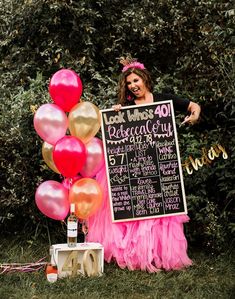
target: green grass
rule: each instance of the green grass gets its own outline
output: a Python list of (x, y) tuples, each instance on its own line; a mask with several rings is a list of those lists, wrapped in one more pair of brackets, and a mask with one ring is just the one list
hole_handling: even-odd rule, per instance
[[(194, 266), (182, 271), (173, 271), (167, 272), (163, 271), (151, 274), (140, 271), (135, 271), (121, 270), (116, 264), (105, 264), (104, 274), (100, 277), (91, 278), (81, 277), (59, 279), (56, 283), (50, 284), (46, 279), (44, 270), (31, 273), (10, 273), (0, 275), (0, 299), (20, 298), (44, 299), (65, 299), (82, 298), (86, 299), (97, 298), (131, 298), (135, 299), (154, 298), (168, 299), (173, 298), (199, 299), (210, 298), (222, 299), (235, 298), (234, 278), (234, 256), (230, 253), (225, 254), (218, 256), (209, 256), (202, 252), (191, 251), (190, 256), (194, 262)], [(0, 248), (0, 263), (23, 263), (34, 262), (47, 255), (46, 261), (49, 261), (49, 244), (36, 242), (29, 244), (20, 244), (15, 240), (2, 240)]]

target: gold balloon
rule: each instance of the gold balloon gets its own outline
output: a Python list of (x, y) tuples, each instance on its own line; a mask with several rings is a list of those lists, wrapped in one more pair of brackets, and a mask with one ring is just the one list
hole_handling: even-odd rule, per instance
[(60, 174), (59, 170), (57, 168), (54, 163), (53, 159), (53, 155), (52, 155), (54, 147), (54, 146), (46, 142), (44, 142), (42, 146), (42, 155), (45, 162), (48, 166), (51, 169), (55, 172), (59, 174)]
[(80, 102), (72, 108), (70, 112), (68, 117), (69, 121), (69, 128), (71, 135), (77, 137), (85, 143), (89, 142), (96, 134), (99, 130), (101, 125), (101, 119), (99, 110), (97, 106), (90, 102)]

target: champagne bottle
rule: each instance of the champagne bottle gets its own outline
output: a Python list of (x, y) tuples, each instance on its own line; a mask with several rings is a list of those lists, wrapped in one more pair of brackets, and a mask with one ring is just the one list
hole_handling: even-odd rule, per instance
[(70, 214), (67, 220), (67, 243), (69, 247), (76, 247), (77, 243), (77, 236), (78, 220), (75, 214), (75, 205), (76, 204), (72, 203), (70, 205)]

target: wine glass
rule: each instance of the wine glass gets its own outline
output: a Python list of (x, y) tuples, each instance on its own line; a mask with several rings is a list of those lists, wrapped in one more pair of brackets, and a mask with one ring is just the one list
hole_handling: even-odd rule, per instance
[(88, 233), (88, 224), (86, 220), (82, 220), (82, 231), (84, 234), (84, 243), (88, 243), (86, 241), (86, 237)]

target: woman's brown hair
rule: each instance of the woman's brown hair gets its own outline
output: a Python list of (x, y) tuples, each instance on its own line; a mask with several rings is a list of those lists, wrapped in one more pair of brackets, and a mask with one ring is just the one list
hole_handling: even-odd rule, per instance
[[(148, 89), (151, 93), (153, 89), (152, 82), (150, 74), (146, 69), (130, 68), (128, 69), (120, 75), (118, 85), (118, 103), (122, 105), (123, 106), (127, 105), (131, 105), (131, 102), (133, 102), (134, 98), (132, 99), (128, 99), (128, 95), (130, 98), (130, 92), (127, 87), (126, 80), (127, 76), (128, 76), (132, 73), (133, 73), (141, 77), (147, 89)], [(134, 96), (133, 94), (132, 97)]]

